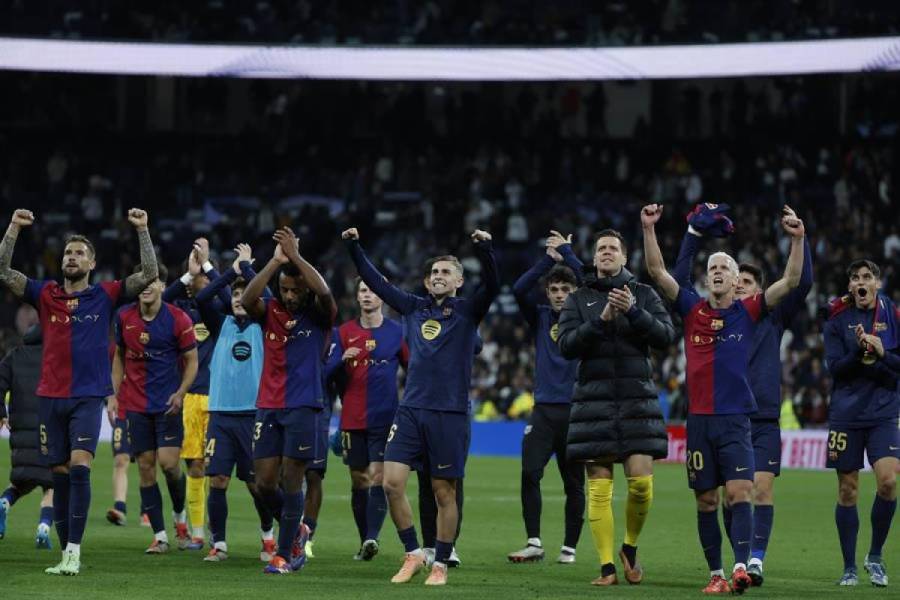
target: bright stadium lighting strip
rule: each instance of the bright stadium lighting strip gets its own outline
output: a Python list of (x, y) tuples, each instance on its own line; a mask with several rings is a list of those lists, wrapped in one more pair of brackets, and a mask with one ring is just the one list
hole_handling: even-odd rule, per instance
[(9, 38), (0, 38), (0, 70), (16, 70), (103, 74), (376, 80), (530, 81), (693, 78), (879, 71), (900, 70), (900, 37), (814, 41), (638, 47), (570, 48), (482, 48), (261, 46), (102, 42)]

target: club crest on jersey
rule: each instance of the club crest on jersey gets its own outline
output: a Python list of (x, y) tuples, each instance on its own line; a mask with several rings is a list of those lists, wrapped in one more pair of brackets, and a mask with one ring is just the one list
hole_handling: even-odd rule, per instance
[(66, 304), (67, 308), (71, 311), (77, 310), (77, 309), (79, 305), (79, 299), (75, 298), (74, 298), (66, 300)]
[(877, 333), (878, 332), (886, 331), (887, 329), (887, 323), (883, 322), (876, 322), (873, 326), (873, 331)]
[(422, 324), (421, 329), (421, 333), (424, 339), (428, 341), (431, 341), (438, 337), (442, 329), (442, 325), (437, 320), (429, 319)]
[(710, 324), (711, 329), (715, 331), (717, 331), (723, 329), (724, 325), (724, 320), (722, 319), (711, 319)]
[(297, 323), (297, 320), (290, 320), (285, 323), (285, 327), (288, 329), (292, 329)]
[(195, 324), (193, 328), (197, 342), (200, 343), (204, 342), (205, 340), (209, 338), (210, 333), (206, 325), (202, 322)]
[(150, 340), (150, 335), (149, 333), (145, 331), (140, 333), (139, 338), (140, 343), (145, 344), (147, 344)]
[(551, 327), (549, 331), (549, 335), (553, 342), (557, 342), (559, 335), (559, 323), (554, 323)]
[(374, 339), (370, 339), (366, 340), (365, 345), (366, 350), (370, 352), (374, 350), (377, 346), (377, 341)]

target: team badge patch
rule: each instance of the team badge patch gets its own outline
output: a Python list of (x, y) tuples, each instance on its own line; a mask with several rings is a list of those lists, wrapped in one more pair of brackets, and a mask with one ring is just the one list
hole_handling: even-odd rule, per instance
[(290, 320), (285, 323), (285, 327), (288, 329), (292, 329), (297, 323), (297, 320)]
[(367, 339), (365, 345), (366, 350), (370, 352), (374, 350), (377, 346), (377, 341), (374, 339)]
[(150, 340), (150, 334), (146, 332), (141, 332), (139, 336), (139, 342), (143, 344), (147, 344)]
[(209, 338), (210, 333), (207, 327), (204, 323), (200, 322), (195, 324), (193, 328), (197, 342), (200, 343), (204, 342), (205, 340)]
[(421, 333), (424, 339), (428, 341), (431, 341), (438, 337), (442, 329), (441, 323), (433, 319), (429, 319), (422, 324), (421, 329)]
[(73, 311), (77, 309), (79, 305), (79, 299), (75, 298), (71, 299), (68, 299), (66, 302), (67, 308), (71, 311)]
[(710, 323), (711, 330), (712, 329), (716, 331), (723, 329), (724, 325), (724, 320), (722, 319), (712, 319)]
[(559, 335), (559, 326), (557, 322), (551, 326), (549, 333), (550, 337), (553, 342), (557, 342)]
[(879, 332), (886, 331), (887, 329), (887, 323), (883, 322), (876, 322), (873, 326), (873, 331), (875, 332)]

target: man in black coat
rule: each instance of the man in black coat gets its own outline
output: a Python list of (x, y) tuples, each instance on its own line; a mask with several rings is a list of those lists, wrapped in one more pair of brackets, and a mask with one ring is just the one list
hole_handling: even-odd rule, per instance
[(642, 284), (626, 269), (626, 247), (620, 232), (608, 229), (599, 233), (595, 244), (594, 269), (585, 278), (582, 287), (569, 296), (560, 315), (558, 340), (563, 357), (580, 361), (570, 416), (567, 449), (569, 461), (585, 461), (589, 486), (588, 513), (593, 537), (601, 561), (601, 575), (591, 583), (602, 586), (618, 584), (613, 557), (614, 532), (612, 507), (613, 463), (622, 462), (628, 482), (625, 540), (619, 553), (626, 580), (632, 584), (641, 583), (643, 572), (636, 558), (637, 540), (652, 503), (652, 464), (654, 459), (665, 458), (668, 450), (667, 434), (659, 405), (657, 387), (652, 378), (650, 349), (666, 349), (675, 340), (675, 332), (669, 315), (657, 293), (649, 286)]
[[(40, 457), (39, 401), (35, 394), (40, 374), (42, 346), (41, 332), (38, 325), (34, 325), (24, 336), (23, 345), (12, 350), (0, 363), (0, 430), (5, 425), (9, 428), (12, 466), (10, 474), (10, 485), (0, 496), (0, 540), (5, 536), (7, 515), (17, 500), (37, 487), (41, 487), (43, 491), (39, 524), (36, 535), (36, 547), (46, 549), (51, 549), (50, 532), (53, 511), (52, 504), (53, 494), (51, 472)], [(4, 399), (9, 392), (9, 414), (7, 415)]]

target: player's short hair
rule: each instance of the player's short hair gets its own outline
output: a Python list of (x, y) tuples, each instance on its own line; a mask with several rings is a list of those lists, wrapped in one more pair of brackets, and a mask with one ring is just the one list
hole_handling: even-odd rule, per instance
[(354, 293), (355, 295), (359, 293), (360, 286), (363, 282), (364, 283), (362, 278), (360, 276), (356, 276), (353, 281), (353, 285)]
[(858, 272), (861, 268), (865, 267), (869, 269), (876, 278), (881, 278), (881, 268), (874, 262), (867, 259), (858, 259), (851, 262), (847, 269), (847, 275), (848, 279)]
[(565, 265), (554, 265), (544, 278), (544, 286), (545, 288), (554, 283), (566, 283), (571, 285), (576, 288), (578, 284), (577, 278), (572, 268)]
[(758, 286), (763, 287), (765, 286), (765, 275), (761, 268), (755, 265), (748, 263), (739, 263), (739, 273), (748, 273), (753, 277)]
[(608, 237), (613, 237), (619, 240), (620, 248), (623, 254), (627, 254), (627, 246), (624, 238), (620, 232), (610, 228), (602, 230), (596, 234), (593, 247), (595, 253), (596, 251), (598, 242), (601, 238)]
[[(158, 278), (161, 282), (165, 283), (168, 278), (168, 270), (166, 266), (157, 257), (158, 274)], [(133, 269), (133, 273), (141, 273), (143, 269), (141, 264), (139, 262)]]
[(425, 277), (429, 276), (435, 263), (440, 262), (449, 262), (453, 264), (458, 271), (459, 275), (463, 277), (464, 269), (462, 264), (456, 256), (452, 255), (442, 255), (428, 259), (425, 264)]
[(90, 253), (91, 258), (96, 257), (95, 249), (92, 243), (86, 236), (79, 234), (68, 234), (64, 239), (64, 247), (71, 243), (76, 242), (82, 243), (86, 245)]
[(237, 289), (245, 289), (249, 282), (244, 278), (239, 276), (232, 282), (231, 286), (232, 292)]
[(294, 278), (301, 277), (301, 273), (299, 269), (296, 265), (291, 262), (288, 262), (280, 267), (279, 272), (279, 276), (284, 275), (282, 276)]
[(724, 252), (715, 252), (709, 256), (707, 263), (707, 272), (708, 272), (714, 258), (722, 256), (726, 257), (726, 263), (730, 272), (736, 276), (739, 274), (739, 268), (737, 263), (733, 257), (728, 254)]

